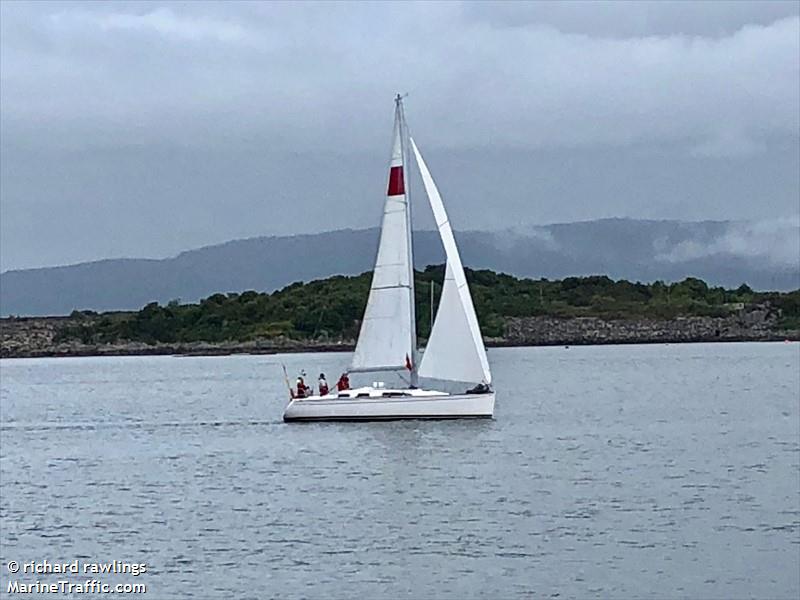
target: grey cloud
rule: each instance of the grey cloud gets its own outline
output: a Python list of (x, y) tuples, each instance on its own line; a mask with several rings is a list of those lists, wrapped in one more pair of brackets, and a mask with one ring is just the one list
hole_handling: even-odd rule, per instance
[(464, 14), (470, 19), (486, 22), (499, 27), (552, 27), (562, 32), (604, 37), (637, 37), (678, 35), (711, 37), (729, 35), (748, 25), (767, 25), (783, 18), (800, 15), (800, 3), (790, 0), (768, 0), (753, 2), (737, 0), (702, 0), (690, 2), (665, 2), (661, 0), (594, 0), (590, 2), (569, 2), (550, 0), (541, 0), (536, 2), (505, 1), (501, 2), (470, 2), (463, 5)]
[[(361, 19), (339, 4), (312, 19), (310, 8), (279, 5), (273, 10), (203, 10), (203, 3), (183, 12), (172, 6), (136, 5), (135, 12), (90, 4), (76, 8), (26, 11), (25, 18), (43, 41), (20, 52), (12, 34), (3, 54), (2, 95), (7, 135), (31, 139), (44, 120), (67, 142), (80, 135), (81, 143), (125, 140), (144, 143), (169, 139), (187, 143), (247, 134), (272, 138), (272, 144), (294, 149), (340, 139), (363, 149), (375, 144), (375, 133), (386, 121), (385, 99), (397, 90), (411, 91), (412, 126), (435, 130), (438, 144), (466, 148), (486, 143), (518, 147), (626, 144), (642, 141), (684, 141), (688, 150), (722, 144), (730, 137), (757, 149), (767, 136), (798, 134), (800, 18), (791, 16), (763, 25), (750, 25), (718, 38), (687, 38), (680, 35), (610, 39), (539, 29), (500, 30), (460, 17), (460, 5), (391, 5), (382, 11), (372, 6)], [(4, 39), (19, 16), (5, 6)], [(374, 27), (385, 19), (395, 27)], [(410, 28), (413, 16), (421, 25)]]
[[(785, 268), (800, 271), (800, 218), (777, 218), (744, 223), (731, 223), (723, 233), (715, 239), (705, 242), (693, 240), (680, 242), (666, 252), (658, 253), (655, 259), (672, 263), (677, 263), (720, 255), (761, 261), (765, 267)], [(653, 248), (658, 252), (660, 243), (656, 241)]]
[(751, 219), (800, 214), (797, 166), (800, 143), (800, 21), (797, 3), (378, 3), (326, 3), (0, 2), (0, 266), (8, 268), (128, 255), (165, 256), (186, 248), (236, 237), (375, 225), (380, 206), (394, 92), (406, 92), (409, 124), (448, 199), (453, 221), (463, 230), (606, 217)]

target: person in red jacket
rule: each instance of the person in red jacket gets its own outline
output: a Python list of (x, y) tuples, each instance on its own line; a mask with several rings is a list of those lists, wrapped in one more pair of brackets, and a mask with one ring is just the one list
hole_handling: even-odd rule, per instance
[(343, 373), (339, 379), (337, 383), (337, 390), (339, 391), (350, 390), (350, 385), (349, 378), (347, 373)]
[(303, 377), (297, 377), (297, 383), (296, 398), (304, 398), (311, 395), (311, 390), (304, 382)]

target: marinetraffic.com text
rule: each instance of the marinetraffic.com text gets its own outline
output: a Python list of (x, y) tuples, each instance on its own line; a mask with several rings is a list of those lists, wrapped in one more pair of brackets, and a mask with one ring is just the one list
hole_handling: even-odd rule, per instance
[(107, 594), (122, 594), (127, 593), (142, 594), (147, 592), (146, 584), (137, 582), (115, 582), (111, 583), (98, 579), (97, 576), (114, 576), (125, 575), (136, 578), (147, 572), (147, 563), (126, 562), (114, 560), (107, 562), (82, 561), (77, 559), (70, 561), (52, 561), (44, 559), (22, 562), (11, 560), (5, 564), (9, 578), (4, 590), (9, 594)]

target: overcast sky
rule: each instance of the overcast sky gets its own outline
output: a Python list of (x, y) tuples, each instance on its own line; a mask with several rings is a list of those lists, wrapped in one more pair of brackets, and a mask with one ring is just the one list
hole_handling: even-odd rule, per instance
[[(442, 190), (456, 229), (492, 229), (614, 216), (684, 219), (797, 219), (800, 205), (800, 2), (624, 2), (581, 3), (320, 3), (0, 3), (0, 270), (123, 256), (163, 257), (192, 247), (242, 237), (378, 225), (383, 200), (395, 92), (405, 92), (408, 123)], [(431, 224), (427, 209), (418, 203), (419, 225)]]

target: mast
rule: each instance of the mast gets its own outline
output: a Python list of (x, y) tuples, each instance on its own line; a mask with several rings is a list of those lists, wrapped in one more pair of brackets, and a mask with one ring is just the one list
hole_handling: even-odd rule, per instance
[(411, 350), (412, 354), (411, 358), (410, 386), (418, 387), (418, 360), (415, 307), (415, 284), (413, 250), (412, 215), (412, 208), (410, 200), (410, 189), (408, 181), (408, 168), (411, 164), (408, 160), (408, 133), (402, 101), (404, 97), (398, 93), (395, 98), (400, 128), (400, 139), (403, 164), (403, 180), (405, 193), (407, 228), (408, 247), (409, 259), (408, 264), (409, 270), (410, 320)]

